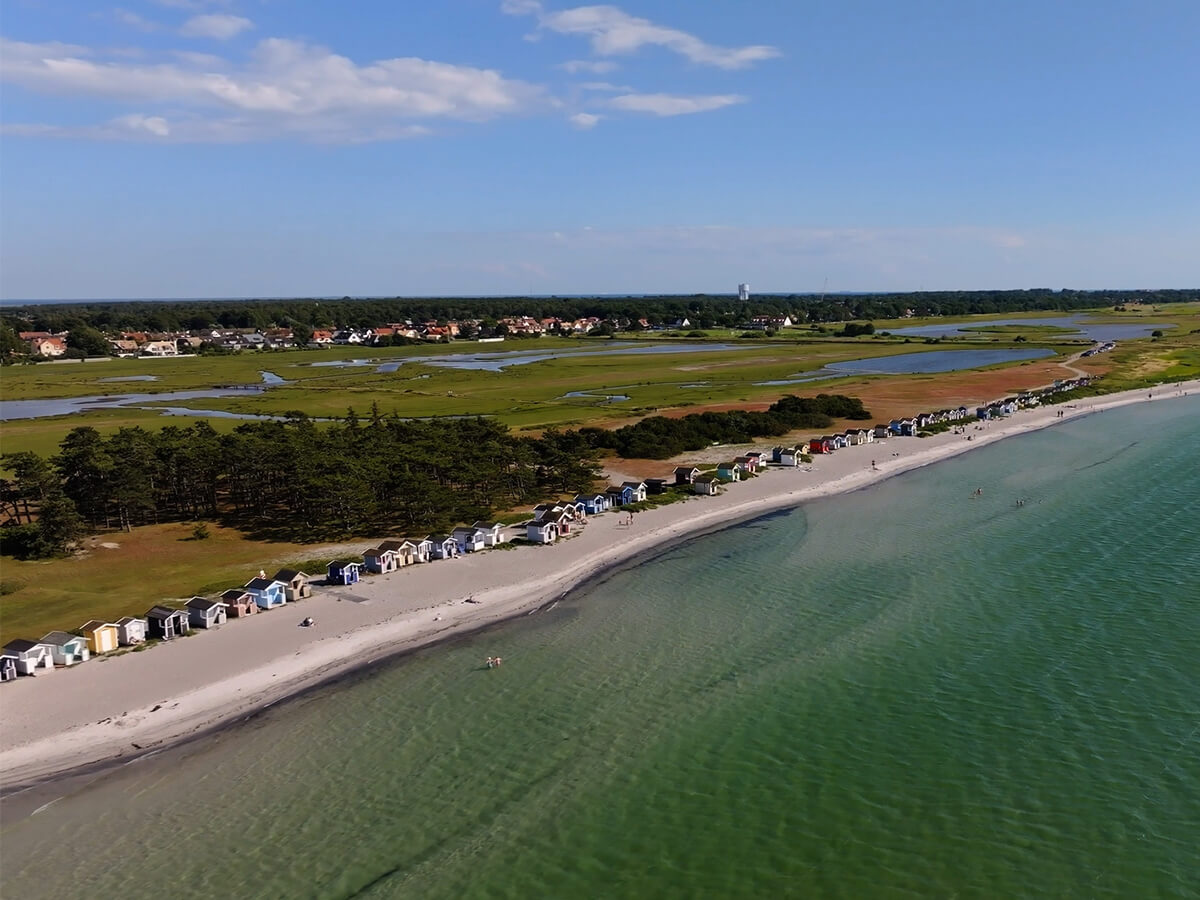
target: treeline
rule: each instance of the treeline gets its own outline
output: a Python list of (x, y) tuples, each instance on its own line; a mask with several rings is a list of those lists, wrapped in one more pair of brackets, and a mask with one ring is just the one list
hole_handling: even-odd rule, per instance
[(214, 327), (237, 328), (304, 326), (309, 328), (364, 327), (405, 320), (495, 319), (515, 315), (564, 318), (647, 319), (656, 325), (687, 317), (694, 328), (735, 327), (755, 315), (786, 315), (803, 324), (903, 317), (910, 310), (917, 316), (981, 314), (1044, 310), (1066, 311), (1140, 301), (1159, 305), (1197, 299), (1197, 290), (1084, 291), (1038, 288), (1008, 291), (960, 291), (813, 295), (809, 294), (761, 295), (745, 303), (727, 295), (562, 298), (530, 297), (482, 298), (306, 299), (276, 300), (112, 301), (14, 306), (2, 312), (16, 331), (42, 330), (56, 332), (84, 325), (104, 331), (158, 331), (199, 330)]
[(866, 420), (872, 416), (859, 399), (842, 395), (821, 394), (810, 398), (787, 396), (773, 404), (764, 412), (733, 411), (696, 413), (677, 418), (654, 416), (612, 431), (585, 427), (582, 432), (596, 446), (615, 450), (621, 457), (664, 459), (683, 452), (701, 449), (713, 443), (745, 443), (761, 437), (777, 437), (797, 429), (825, 429), (832, 425), (835, 418)]
[(558, 493), (589, 489), (598, 475), (595, 449), (577, 432), (548, 431), (540, 438), (513, 436), (504, 425), (482, 418), (409, 421), (373, 415), (363, 422), (351, 413), (343, 423), (319, 427), (308, 419), (240, 424), (232, 434), (218, 434), (204, 421), (183, 429), (173, 425), (156, 432), (126, 427), (107, 437), (87, 426), (70, 431), (50, 461), (31, 453), (5, 455), (4, 462), (15, 474), (9, 494), (39, 511), (34, 522), (0, 528), (6, 554), (30, 557), (63, 552), (84, 530), (196, 519), (214, 519), (277, 539), (315, 540), (354, 534), (443, 530)]

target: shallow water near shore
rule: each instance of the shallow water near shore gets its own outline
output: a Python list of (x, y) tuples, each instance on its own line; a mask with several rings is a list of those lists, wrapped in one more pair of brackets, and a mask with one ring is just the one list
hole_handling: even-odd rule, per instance
[[(1200, 397), (1123, 408), (1003, 442), (869, 488), (701, 537), (571, 595), (551, 609), (403, 660), (273, 709), (244, 726), (98, 777), (2, 832), (5, 896), (242, 897), (1195, 897), (1200, 888), (1200, 474)], [(480, 665), (491, 654), (506, 659), (498, 671)]]

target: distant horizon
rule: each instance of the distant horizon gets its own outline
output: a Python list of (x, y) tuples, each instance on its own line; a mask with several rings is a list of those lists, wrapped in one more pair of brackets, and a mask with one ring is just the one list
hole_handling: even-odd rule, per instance
[[(549, 293), (543, 294), (512, 292), (488, 294), (477, 293), (455, 294), (424, 294), (257, 295), (237, 296), (22, 298), (0, 299), (0, 307), (15, 307), (41, 305), (71, 305), (93, 303), (119, 303), (276, 302), (367, 301), (390, 300), (404, 301), (425, 300), (492, 300), (496, 299), (565, 300), (597, 299), (602, 300), (657, 298), (722, 297), (737, 299), (737, 289), (730, 291), (710, 291), (617, 293)], [(1093, 293), (1147, 291), (1200, 291), (1200, 287), (1142, 286), (1132, 287), (1078, 288), (1025, 287), (1021, 288), (985, 288), (845, 290), (786, 290), (750, 291), (750, 303), (756, 299), (798, 296), (858, 296), (1035, 291)]]

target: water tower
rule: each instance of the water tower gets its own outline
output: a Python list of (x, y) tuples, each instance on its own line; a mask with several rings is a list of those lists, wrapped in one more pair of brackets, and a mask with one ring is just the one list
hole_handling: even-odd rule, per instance
[(738, 299), (741, 301), (748, 301), (750, 298), (750, 287), (748, 283), (740, 283), (738, 286)]

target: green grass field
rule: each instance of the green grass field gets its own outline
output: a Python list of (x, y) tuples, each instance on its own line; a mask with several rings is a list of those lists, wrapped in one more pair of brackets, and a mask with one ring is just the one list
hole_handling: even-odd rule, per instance
[[(738, 341), (735, 348), (663, 353), (623, 353), (609, 341), (562, 339), (369, 350), (346, 348), (174, 359), (122, 360), (90, 364), (21, 366), (5, 370), (1, 391), (5, 401), (211, 388), (219, 385), (260, 383), (260, 371), (270, 371), (290, 383), (265, 391), (179, 401), (162, 401), (161, 405), (256, 415), (280, 415), (297, 410), (315, 418), (342, 417), (351, 406), (361, 417), (376, 405), (382, 413), (410, 417), (491, 415), (518, 429), (573, 426), (632, 418), (666, 408), (773, 401), (787, 391), (786, 386), (758, 384), (816, 370), (831, 362), (915, 352), (926, 349), (923, 339), (853, 339)], [(0, 436), (0, 451), (51, 453), (68, 430), (85, 423), (105, 432), (132, 425), (150, 428), (189, 424), (191, 417), (163, 417), (148, 409), (111, 409), (6, 423)], [(508, 367), (500, 371), (470, 370), (407, 362), (393, 372), (376, 372), (379, 363), (453, 353), (479, 354), (518, 351), (577, 350), (589, 355), (566, 354), (556, 359)], [(370, 357), (369, 364), (342, 368), (312, 365), (317, 363)], [(157, 382), (112, 382), (99, 379), (154, 373)], [(235, 429), (238, 419), (208, 418), (218, 430)], [(1021, 346), (993, 338), (989, 348)], [(939, 350), (979, 342), (940, 342)], [(1047, 343), (1061, 352), (1071, 352), (1071, 346)], [(152, 397), (139, 405), (153, 407), (157, 402)]]

